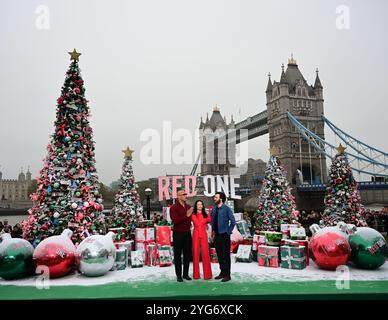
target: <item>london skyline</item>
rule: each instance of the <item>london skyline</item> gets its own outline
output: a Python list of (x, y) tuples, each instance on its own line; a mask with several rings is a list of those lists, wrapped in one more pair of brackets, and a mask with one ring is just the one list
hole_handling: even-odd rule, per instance
[[(163, 120), (171, 121), (173, 129), (183, 128), (193, 131), (198, 128), (201, 116), (210, 115), (215, 104), (219, 105), (221, 113), (229, 123), (232, 113), (236, 122), (265, 110), (265, 92), (269, 71), (276, 82), (280, 80), (281, 66), (293, 54), (303, 75), (309, 84), (313, 84), (317, 67), (324, 90), (325, 115), (346, 131), (377, 148), (388, 150), (388, 143), (382, 133), (388, 115), (385, 96), (385, 76), (388, 70), (385, 54), (388, 45), (383, 41), (387, 27), (383, 14), (388, 5), (383, 1), (373, 1), (367, 5), (357, 1), (314, 3), (302, 0), (297, 4), (279, 1), (269, 3), (222, 1), (187, 1), (184, 5), (177, 1), (149, 2), (117, 1), (110, 5), (102, 2), (46, 1), (50, 17), (49, 30), (37, 29), (36, 20), (41, 13), (35, 13), (40, 2), (32, 1), (22, 7), (11, 1), (2, 1), (1, 6), (1, 43), (0, 57), (4, 62), (0, 79), (1, 87), (0, 164), (4, 179), (16, 179), (22, 166), (25, 173), (29, 165), (33, 178), (38, 175), (50, 136), (54, 131), (56, 102), (70, 61), (67, 52), (75, 48), (81, 52), (80, 65), (92, 116), (91, 124), (95, 134), (97, 171), (101, 181), (107, 184), (119, 178), (123, 159), (121, 151), (127, 145), (134, 149), (134, 172), (137, 181), (166, 174), (190, 173), (191, 165), (144, 165), (139, 160), (140, 149), (144, 144), (139, 138), (143, 130), (149, 128), (161, 130)], [(268, 161), (268, 135), (249, 141), (249, 156)], [(348, 6), (350, 21), (349, 29), (338, 29), (336, 8), (341, 5)]]

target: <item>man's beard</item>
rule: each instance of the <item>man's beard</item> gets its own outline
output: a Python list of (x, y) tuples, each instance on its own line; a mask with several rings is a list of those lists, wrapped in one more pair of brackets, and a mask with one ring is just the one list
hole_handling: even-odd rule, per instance
[(219, 199), (215, 201), (217, 205), (221, 203), (221, 200)]

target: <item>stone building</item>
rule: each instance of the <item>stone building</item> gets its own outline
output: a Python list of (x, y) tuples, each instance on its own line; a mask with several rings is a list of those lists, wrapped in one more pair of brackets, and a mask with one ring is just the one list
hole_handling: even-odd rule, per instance
[(320, 116), (324, 113), (323, 102), (323, 88), (317, 71), (314, 85), (309, 85), (299, 69), (296, 60), (291, 56), (288, 62), (286, 71), (283, 64), (279, 82), (271, 80), (270, 73), (266, 90), (266, 101), (268, 117), (267, 123), (268, 123), (270, 147), (276, 146), (279, 151), (279, 158), (281, 162), (287, 170), (287, 179), (294, 185), (303, 182), (314, 183), (312, 184), (326, 182), (327, 171), (326, 168), (326, 159), (324, 155), (311, 147), (306, 140), (303, 139), (290, 122), (287, 116), (288, 111), (292, 113), (304, 126), (324, 140), (324, 123)]
[(31, 172), (28, 170), (25, 174), (22, 168), (19, 174), (18, 179), (4, 179), (1, 170), (0, 173), (0, 207), (4, 208), (13, 208), (28, 207), (31, 203), (28, 192), (32, 180), (31, 177)]
[(220, 110), (216, 104), (209, 120), (208, 114), (205, 122), (201, 119), (199, 128), (200, 130), (201, 162), (201, 175), (226, 175), (230, 174), (230, 168), (235, 167), (235, 155), (236, 151), (235, 144), (229, 143), (227, 133), (234, 130), (235, 124), (233, 117), (228, 125), (226, 117), (222, 117)]
[(265, 170), (267, 165), (262, 159), (257, 159), (249, 158), (247, 162), (240, 167), (244, 168), (244, 172), (240, 176), (239, 182), (240, 186), (241, 194), (246, 190), (247, 193), (252, 193), (256, 194), (256, 190), (257, 191), (261, 189), (263, 178), (264, 180)]

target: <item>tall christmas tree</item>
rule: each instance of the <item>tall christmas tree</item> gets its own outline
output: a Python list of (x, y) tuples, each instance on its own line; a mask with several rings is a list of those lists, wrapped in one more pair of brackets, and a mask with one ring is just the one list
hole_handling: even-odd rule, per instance
[(352, 171), (345, 153), (345, 148), (340, 144), (337, 149), (337, 153), (331, 164), (329, 178), (330, 179), (325, 198), (325, 208), (321, 222), (323, 226), (332, 226), (341, 221), (357, 225), (366, 225), (363, 215), (364, 210), (361, 201), (358, 185), (353, 176)]
[(270, 159), (267, 165), (261, 191), (259, 197), (259, 206), (255, 216), (256, 220), (255, 225), (256, 230), (265, 231), (280, 231), (280, 224), (296, 222), (298, 217), (296, 216), (295, 211), (296, 206), (294, 198), (291, 192), (291, 188), (286, 178), (285, 171), (277, 156), (278, 150), (275, 146), (270, 149), (271, 154)]
[(85, 90), (78, 63), (80, 54), (74, 49), (70, 54), (71, 62), (66, 74), (65, 82), (61, 90), (61, 95), (57, 100), (55, 129), (47, 148), (47, 155), (44, 161), (44, 165), (37, 180), (37, 190), (31, 197), (33, 204), (28, 217), (23, 223), (23, 237), (36, 245), (43, 239), (49, 236), (60, 234), (66, 227), (73, 231), (72, 241), (78, 243), (91, 233), (106, 233), (105, 227), (102, 200), (99, 190), (98, 178), (95, 166), (93, 133), (89, 123), (89, 109), (85, 95)]
[(144, 217), (143, 213), (143, 209), (139, 195), (136, 188), (132, 165), (132, 153), (135, 152), (128, 147), (123, 151), (124, 155), (124, 162), (122, 167), (122, 171), (120, 179), (120, 186), (115, 198), (114, 206), (109, 216), (109, 226), (113, 228), (124, 228), (126, 232), (119, 232), (117, 235), (117, 240), (124, 240), (129, 238), (129, 233), (135, 228), (137, 221), (142, 221)]

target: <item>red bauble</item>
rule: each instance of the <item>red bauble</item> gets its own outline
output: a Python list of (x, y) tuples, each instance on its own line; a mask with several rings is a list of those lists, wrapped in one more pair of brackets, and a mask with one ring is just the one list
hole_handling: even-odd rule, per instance
[(57, 236), (52, 236), (41, 241), (35, 249), (33, 256), (33, 261), (36, 267), (40, 269), (47, 266), (49, 274), (48, 274), (50, 278), (55, 278), (63, 276), (69, 273), (74, 263), (75, 251), (75, 247), (70, 238), (72, 234), (71, 230), (65, 229), (61, 235)]
[(346, 235), (341, 232), (337, 227), (328, 227), (323, 229), (318, 230), (312, 237), (310, 241), (310, 245), (311, 255), (313, 260), (320, 268), (330, 270), (335, 270), (338, 266), (347, 264), (349, 260), (350, 256), (350, 247), (346, 238)]
[(74, 252), (71, 252), (64, 247), (63, 245), (55, 243), (50, 243), (45, 246), (40, 248), (40, 249), (34, 256), (34, 262), (36, 266), (47, 266), (49, 270), (49, 274), (50, 278), (55, 278), (63, 276), (69, 273), (74, 263)]

